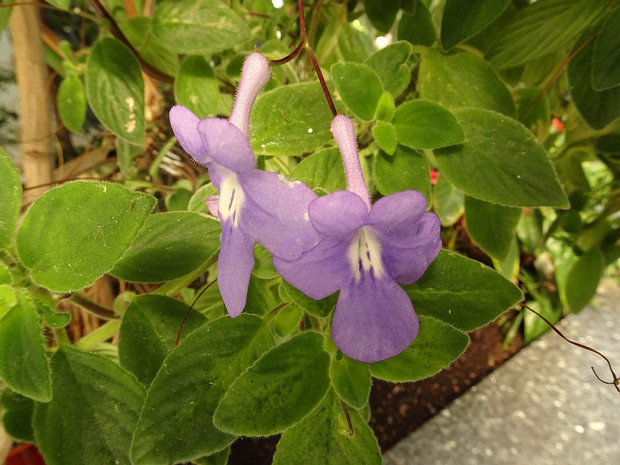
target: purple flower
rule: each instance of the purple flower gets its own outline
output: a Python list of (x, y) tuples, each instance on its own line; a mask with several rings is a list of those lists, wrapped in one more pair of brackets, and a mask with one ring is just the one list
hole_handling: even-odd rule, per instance
[(316, 246), (294, 260), (274, 256), (274, 264), (284, 279), (314, 299), (322, 299), (340, 290), (333, 318), (331, 335), (334, 342), (345, 355), (365, 363), (372, 363), (392, 357), (404, 351), (418, 335), (419, 323), (410, 299), (399, 284), (410, 284), (419, 279), (441, 249), (440, 222), (436, 215), (426, 211), (427, 199), (419, 192), (410, 190), (383, 197), (372, 206), (363, 178), (357, 151), (354, 128), (350, 118), (340, 115), (332, 121), (332, 131), (342, 153), (347, 177), (347, 191), (337, 191), (312, 201), (308, 208), (310, 220), (315, 229), (324, 236)]
[(255, 52), (246, 59), (234, 106), (229, 120), (214, 118), (200, 119), (184, 106), (174, 106), (170, 112), (171, 126), (182, 147), (198, 162), (207, 166), (211, 179), (220, 194), (206, 200), (210, 211), (222, 221), (221, 246), (218, 262), (218, 286), (228, 312), (232, 317), (239, 315), (245, 306), (250, 275), (255, 262), (254, 247), (257, 241), (274, 255), (288, 260), (295, 259), (318, 242), (319, 236), (310, 224), (307, 213), (307, 206), (316, 196), (305, 184), (291, 180), (279, 174), (256, 169), (256, 160), (249, 141), (249, 119), (252, 106), (258, 94), (271, 76), (266, 58)]

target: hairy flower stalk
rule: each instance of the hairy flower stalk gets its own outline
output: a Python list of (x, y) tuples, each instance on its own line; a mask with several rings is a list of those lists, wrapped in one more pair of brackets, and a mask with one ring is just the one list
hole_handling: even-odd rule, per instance
[(427, 199), (419, 192), (410, 190), (383, 197), (372, 206), (361, 170), (353, 124), (347, 116), (339, 115), (334, 118), (331, 128), (342, 155), (347, 176), (347, 190), (334, 192), (309, 203), (308, 212), (311, 224), (323, 237), (315, 247), (293, 260), (274, 256), (274, 264), (283, 278), (312, 298), (322, 299), (339, 290), (339, 295), (333, 318), (331, 334), (334, 342), (345, 355), (365, 363), (377, 362), (397, 355), (406, 349), (417, 336), (419, 323), (411, 301), (399, 284), (410, 284), (419, 279), (441, 249), (440, 222), (436, 214), (426, 211)]
[(182, 147), (199, 163), (207, 166), (212, 181), (220, 194), (206, 200), (209, 210), (222, 221), (221, 246), (218, 264), (218, 286), (228, 312), (232, 317), (239, 315), (245, 307), (250, 276), (255, 262), (254, 247), (257, 241), (274, 255), (288, 260), (295, 259), (318, 242), (319, 237), (308, 220), (307, 206), (316, 196), (304, 183), (290, 180), (279, 174), (256, 169), (256, 160), (249, 141), (249, 125), (251, 109), (258, 94), (270, 78), (270, 70), (266, 59), (260, 53), (253, 53), (245, 61), (239, 86), (230, 119), (208, 118), (201, 120), (186, 107), (178, 105), (170, 110), (170, 119), (172, 128)]

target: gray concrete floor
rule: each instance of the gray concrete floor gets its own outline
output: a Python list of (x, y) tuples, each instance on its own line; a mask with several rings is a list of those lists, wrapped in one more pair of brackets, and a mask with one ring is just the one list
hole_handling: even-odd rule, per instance
[[(385, 453), (383, 465), (557, 465), (620, 465), (620, 393), (612, 386), (600, 383), (591, 371), (591, 365), (604, 380), (612, 381), (606, 363), (597, 356), (567, 343), (556, 334), (549, 331), (409, 436)], [(620, 288), (608, 280), (600, 286), (594, 305), (564, 319), (558, 326), (567, 337), (601, 351), (611, 360), (616, 372), (620, 376)]]

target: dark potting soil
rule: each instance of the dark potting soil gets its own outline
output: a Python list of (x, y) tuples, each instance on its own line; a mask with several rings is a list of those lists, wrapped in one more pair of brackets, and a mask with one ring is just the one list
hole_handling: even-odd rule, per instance
[[(464, 393), (516, 353), (523, 347), (523, 337), (518, 333), (506, 348), (502, 347), (506, 335), (496, 323), (492, 323), (470, 333), (470, 344), (462, 356), (449, 367), (429, 378), (415, 383), (396, 384), (375, 380), (370, 397), (371, 415), (370, 425), (374, 431), (382, 450), (387, 450), (410, 433), (414, 431), (457, 397)], [(279, 436), (269, 438), (261, 439), (241, 438), (232, 445), (229, 461), (229, 465), (270, 465)]]

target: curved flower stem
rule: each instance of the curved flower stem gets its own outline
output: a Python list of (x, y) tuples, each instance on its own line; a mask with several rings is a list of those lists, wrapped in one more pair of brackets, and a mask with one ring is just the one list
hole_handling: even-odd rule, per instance
[(338, 114), (329, 90), (327, 86), (321, 70), (307, 37), (303, 0), (298, 0), (299, 17), (300, 27), (300, 40), (295, 50), (288, 55), (280, 59), (274, 60), (269, 60), (272, 66), (278, 66), (289, 62), (293, 59), (298, 56), (302, 49), (305, 48), (314, 68), (331, 111), (334, 117)]
[(174, 348), (178, 346), (181, 336), (182, 329), (191, 311), (197, 302), (207, 289), (211, 287), (215, 283), (217, 282), (217, 278), (209, 283), (208, 282), (195, 298), (185, 314), (180, 325), (174, 345)]

